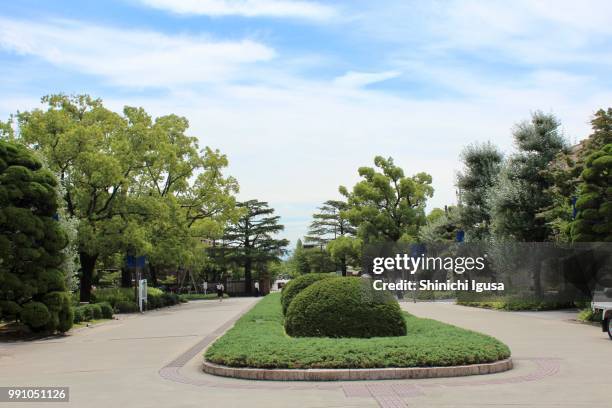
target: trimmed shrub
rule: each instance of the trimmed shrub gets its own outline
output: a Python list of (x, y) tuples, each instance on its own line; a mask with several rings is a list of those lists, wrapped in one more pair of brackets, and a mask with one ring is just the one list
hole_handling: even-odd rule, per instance
[(73, 320), (70, 302), (65, 302), (66, 290), (65, 273), (60, 269), (64, 259), (63, 249), (68, 243), (68, 237), (54, 217), (57, 213), (58, 207), (56, 178), (27, 147), (0, 139), (0, 301), (2, 301), (0, 318), (9, 319), (19, 318), (34, 331), (65, 332), (70, 328)]
[(90, 304), (88, 305), (87, 305), (91, 311), (94, 320), (95, 319), (101, 319), (102, 317), (102, 310), (99, 304)]
[(11, 320), (15, 320), (20, 314), (22, 309), (15, 301), (0, 301), (0, 308), (2, 311), (2, 316), (6, 318)]
[(295, 297), (302, 291), (314, 283), (324, 279), (335, 277), (333, 275), (318, 273), (310, 273), (308, 274), (302, 275), (289, 281), (283, 289), (281, 295), (281, 301), (283, 314), (286, 314), (290, 304)]
[(129, 302), (134, 300), (135, 293), (133, 288), (103, 288), (92, 291), (92, 302), (96, 303), (107, 302), (112, 306), (115, 307), (118, 302), (123, 301)]
[(74, 308), (74, 313), (73, 322), (75, 323), (79, 323), (83, 321), (85, 321), (84, 318), (85, 317), (84, 314), (82, 307), (78, 306), (79, 307)]
[(118, 313), (132, 313), (140, 311), (138, 306), (135, 302), (129, 301), (119, 301), (115, 306), (115, 311)]
[(20, 314), (20, 318), (23, 323), (27, 325), (31, 328), (35, 330), (40, 329), (47, 325), (51, 317), (49, 310), (44, 303), (32, 301), (25, 304), (22, 309)]
[(373, 289), (371, 280), (363, 278), (351, 277), (338, 277), (319, 281), (309, 286), (296, 296), (290, 304), (286, 314), (285, 327), (287, 334), (298, 337), (356, 337), (360, 338), (402, 336), (407, 334), (406, 324), (398, 303), (389, 293)]
[(113, 318), (113, 309), (111, 305), (107, 302), (97, 303), (101, 310), (102, 318), (109, 319)]

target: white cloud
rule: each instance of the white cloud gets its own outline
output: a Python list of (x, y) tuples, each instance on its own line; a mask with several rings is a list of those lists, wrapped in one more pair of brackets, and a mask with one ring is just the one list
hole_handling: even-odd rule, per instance
[(186, 14), (216, 16), (229, 16), (233, 15), (247, 17), (286, 17), (319, 20), (328, 19), (336, 14), (335, 10), (331, 7), (315, 2), (283, 0), (139, 0), (145, 5), (179, 14)]
[(401, 72), (397, 71), (371, 72), (358, 72), (350, 71), (334, 80), (335, 84), (342, 87), (353, 88), (357, 88), (384, 81), (395, 78), (401, 75)]
[(127, 86), (157, 86), (161, 87), (189, 83), (219, 83), (238, 75), (242, 66), (272, 59), (276, 54), (270, 47), (249, 39), (237, 41), (221, 41), (201, 36), (166, 35), (158, 32), (112, 28), (70, 21), (55, 21), (46, 23), (30, 22), (0, 18), (0, 48), (24, 55), (31, 55), (67, 69), (100, 76), (115, 84)]

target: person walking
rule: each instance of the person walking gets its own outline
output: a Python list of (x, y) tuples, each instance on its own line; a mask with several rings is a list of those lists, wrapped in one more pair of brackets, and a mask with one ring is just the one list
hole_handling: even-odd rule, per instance
[(216, 286), (217, 295), (220, 302), (222, 302), (224, 293), (224, 288), (223, 284), (219, 282)]
[(255, 292), (255, 296), (258, 297), (260, 296), (260, 292), (259, 281), (255, 281), (254, 286)]

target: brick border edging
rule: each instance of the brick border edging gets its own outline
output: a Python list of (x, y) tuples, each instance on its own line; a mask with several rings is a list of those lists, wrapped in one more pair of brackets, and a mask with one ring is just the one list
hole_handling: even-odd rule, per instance
[(397, 368), (349, 369), (270, 369), (248, 368), (237, 368), (215, 364), (205, 360), (203, 364), (203, 372), (218, 376), (254, 380), (289, 381), (337, 381), (370, 380), (411, 379), (454, 377), (500, 373), (512, 369), (513, 365), (512, 358), (495, 362), (479, 364), (443, 367), (419, 367)]

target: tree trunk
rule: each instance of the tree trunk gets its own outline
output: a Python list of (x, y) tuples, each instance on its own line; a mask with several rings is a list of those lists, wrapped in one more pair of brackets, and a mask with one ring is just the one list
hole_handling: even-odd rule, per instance
[(344, 256), (341, 260), (341, 272), (343, 277), (346, 277), (347, 275), (347, 264), (346, 259)]
[(126, 288), (131, 288), (132, 286), (132, 277), (131, 270), (127, 266), (123, 266), (121, 270), (121, 287)]
[(149, 272), (151, 280), (151, 284), (156, 287), (158, 286), (157, 273), (156, 267), (152, 264), (149, 264)]
[(98, 255), (90, 255), (85, 252), (79, 252), (79, 255), (82, 273), (80, 285), (80, 302), (89, 302), (91, 299), (91, 291), (93, 274), (95, 267), (96, 262)]
[(245, 291), (247, 295), (252, 295), (252, 261), (250, 257), (246, 257), (244, 265), (245, 279)]

